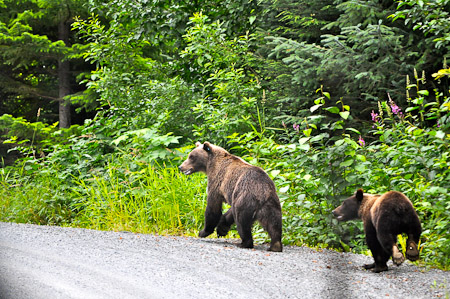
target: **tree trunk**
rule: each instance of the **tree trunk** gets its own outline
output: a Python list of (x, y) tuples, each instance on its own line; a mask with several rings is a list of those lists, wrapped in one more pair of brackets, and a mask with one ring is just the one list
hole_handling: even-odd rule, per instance
[[(71, 123), (71, 111), (70, 102), (63, 98), (71, 93), (70, 88), (70, 64), (68, 60), (63, 60), (65, 56), (61, 55), (59, 59), (58, 66), (59, 92), (59, 128), (66, 128), (70, 127)], [(63, 17), (58, 24), (58, 38), (68, 45), (69, 35), (69, 25)]]

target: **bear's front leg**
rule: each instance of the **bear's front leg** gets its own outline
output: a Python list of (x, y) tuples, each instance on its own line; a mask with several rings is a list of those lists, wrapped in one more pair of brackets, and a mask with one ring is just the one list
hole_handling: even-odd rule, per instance
[(199, 232), (199, 237), (203, 238), (208, 236), (213, 233), (222, 215), (222, 201), (218, 202), (213, 200), (210, 200), (210, 196), (208, 196), (208, 201), (207, 206), (205, 212), (205, 226), (203, 230)]

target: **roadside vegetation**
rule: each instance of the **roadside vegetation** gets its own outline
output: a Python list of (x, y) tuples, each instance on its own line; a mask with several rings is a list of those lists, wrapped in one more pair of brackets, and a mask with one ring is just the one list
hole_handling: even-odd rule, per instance
[[(91, 228), (95, 229), (195, 236), (202, 227), (206, 198), (206, 177), (202, 174), (185, 176), (177, 169), (197, 141), (208, 141), (221, 146), (252, 164), (263, 167), (275, 182), (283, 208), (284, 243), (368, 254), (361, 222), (338, 223), (331, 215), (332, 210), (359, 188), (371, 193), (383, 193), (389, 190), (402, 191), (412, 200), (422, 222), (421, 263), (448, 270), (450, 265), (450, 113), (448, 50), (449, 43), (448, 1), (429, 1), (429, 5), (421, 5), (422, 1), (369, 1), (371, 6), (358, 1), (211, 1), (202, 4), (202, 11), (194, 5), (175, 4), (170, 1), (113, 1), (106, 6), (101, 1), (79, 1), (84, 10), (71, 17), (72, 43), (70, 49), (46, 43), (39, 26), (50, 14), (51, 1), (39, 1), (20, 6), (14, 1), (0, 2), (17, 14), (0, 14), (0, 53), (3, 57), (2, 74), (12, 75), (22, 88), (0, 90), (4, 104), (0, 105), (0, 142), (19, 158), (13, 164), (2, 158), (0, 172), (0, 221), (6, 221)], [(64, 97), (86, 118), (77, 125), (58, 127), (58, 119), (52, 118), (52, 107), (39, 92), (39, 88), (58, 88), (58, 80), (37, 69), (50, 63), (39, 60), (39, 55), (24, 52), (13, 60), (14, 47), (32, 47), (34, 43), (48, 47), (39, 51), (67, 57), (79, 72), (73, 81), (79, 90)], [(257, 241), (264, 242), (268, 235), (257, 225), (254, 229)]]

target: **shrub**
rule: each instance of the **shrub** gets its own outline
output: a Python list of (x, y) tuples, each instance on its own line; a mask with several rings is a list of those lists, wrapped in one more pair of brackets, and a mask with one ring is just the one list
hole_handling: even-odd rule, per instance
[(421, 249), (423, 262), (449, 268), (450, 255), (448, 233), (450, 229), (449, 194), (450, 165), (449, 154), (450, 136), (449, 107), (450, 99), (437, 93), (433, 101), (422, 91), (418, 90), (417, 97), (407, 100), (410, 105), (407, 109), (400, 108), (391, 100), (379, 104), (380, 110), (372, 113), (373, 121), (367, 120), (373, 126), (367, 135), (347, 126), (347, 120), (352, 118), (349, 107), (337, 100), (337, 106), (329, 105), (331, 95), (319, 89), (322, 96), (317, 99), (311, 111), (322, 110), (321, 117), (311, 116), (289, 129), (285, 127), (283, 140), (290, 140), (289, 144), (278, 144), (271, 135), (259, 135), (254, 132), (243, 135), (235, 134), (230, 137), (230, 142), (248, 160), (263, 166), (276, 183), (284, 210), (284, 242), (363, 252), (367, 251), (361, 222), (339, 223), (331, 216), (331, 211), (340, 204), (340, 200), (354, 193), (357, 187), (371, 193), (383, 193), (389, 190), (396, 190), (405, 193), (412, 201), (422, 222), (423, 229)]

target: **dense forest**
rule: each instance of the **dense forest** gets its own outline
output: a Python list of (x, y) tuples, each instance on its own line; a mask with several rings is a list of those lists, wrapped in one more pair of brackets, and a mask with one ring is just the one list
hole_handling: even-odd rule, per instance
[[(359, 188), (371, 193), (382, 193), (391, 190), (402, 191), (412, 200), (422, 222), (421, 263), (445, 269), (450, 268), (450, 69), (448, 64), (450, 41), (450, 0), (405, 0), (395, 1), (351, 0), (225, 0), (183, 1), (161, 0), (66, 0), (0, 0), (0, 221), (9, 221), (162, 234), (197, 235), (203, 224), (203, 214), (206, 203), (206, 177), (200, 173), (186, 177), (176, 168), (198, 141), (209, 141), (265, 169), (276, 184), (283, 210), (283, 243), (368, 253), (361, 222), (338, 223), (330, 212)], [(268, 238), (260, 226), (253, 230), (260, 243)], [(399, 241), (405, 250), (405, 237), (399, 237)]]

